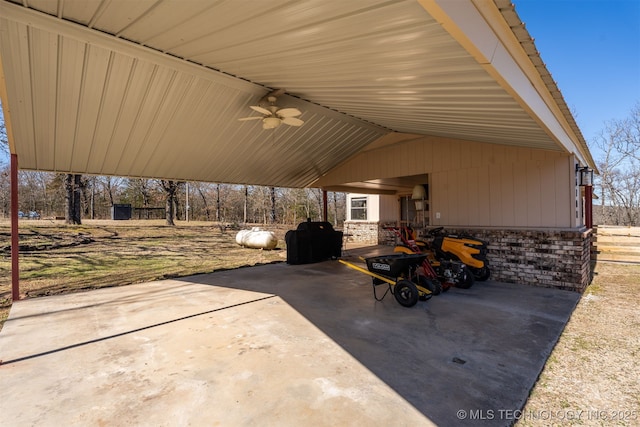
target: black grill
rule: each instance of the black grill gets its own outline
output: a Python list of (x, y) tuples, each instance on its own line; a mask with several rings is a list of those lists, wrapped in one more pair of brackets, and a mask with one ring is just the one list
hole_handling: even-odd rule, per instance
[(340, 231), (335, 231), (329, 222), (313, 222), (309, 220), (299, 224), (296, 230), (289, 230), (285, 235), (285, 240), (287, 247), (287, 264), (304, 264), (318, 262), (333, 258), (337, 258), (341, 256), (343, 233)]

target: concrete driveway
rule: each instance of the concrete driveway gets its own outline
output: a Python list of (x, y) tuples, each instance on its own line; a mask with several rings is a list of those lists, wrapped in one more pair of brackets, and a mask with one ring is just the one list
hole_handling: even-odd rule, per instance
[(109, 289), (16, 302), (0, 335), (0, 425), (24, 426), (28, 425), (271, 426), (325, 426), (512, 425), (579, 298), (579, 293), (492, 282), (479, 282), (469, 290), (455, 289), (410, 308), (401, 307), (390, 294), (381, 302), (374, 301), (370, 278), (333, 260), (317, 264), (293, 266), (281, 263)]

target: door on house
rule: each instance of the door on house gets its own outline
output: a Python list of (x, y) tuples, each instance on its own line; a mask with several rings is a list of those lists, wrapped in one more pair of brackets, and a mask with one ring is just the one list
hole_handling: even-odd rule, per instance
[(401, 225), (408, 225), (415, 229), (422, 229), (429, 225), (429, 206), (428, 193), (426, 190), (422, 197), (418, 199), (415, 194), (406, 194), (400, 196), (400, 211)]

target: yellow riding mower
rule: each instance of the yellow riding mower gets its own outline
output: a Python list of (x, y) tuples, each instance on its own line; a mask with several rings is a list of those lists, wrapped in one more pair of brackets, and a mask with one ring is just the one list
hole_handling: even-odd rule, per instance
[(470, 268), (460, 261), (453, 259), (437, 259), (436, 254), (427, 243), (416, 240), (413, 230), (409, 227), (385, 227), (385, 229), (392, 232), (400, 239), (402, 243), (395, 246), (394, 252), (407, 254), (418, 253), (426, 254), (427, 256), (422, 264), (420, 273), (431, 280), (441, 285), (433, 290), (433, 294), (436, 295), (442, 291), (446, 291), (452, 286), (465, 289), (469, 288), (473, 285), (475, 280)]

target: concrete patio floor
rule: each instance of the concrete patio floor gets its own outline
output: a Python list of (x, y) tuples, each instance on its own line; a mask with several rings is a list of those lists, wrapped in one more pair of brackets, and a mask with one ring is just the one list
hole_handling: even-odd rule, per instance
[[(470, 290), (455, 289), (409, 308), (401, 307), (390, 294), (381, 302), (374, 301), (370, 278), (335, 261), (306, 265), (273, 264), (129, 286), (20, 301), (15, 303), (0, 335), (0, 425), (24, 426), (31, 425), (267, 426), (327, 426), (512, 425), (538, 375), (580, 297), (578, 293), (495, 282), (477, 282)], [(373, 254), (381, 248), (367, 248), (349, 252), (351, 256)]]

